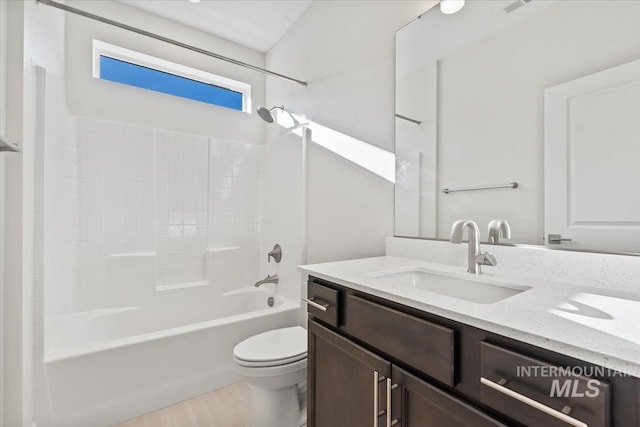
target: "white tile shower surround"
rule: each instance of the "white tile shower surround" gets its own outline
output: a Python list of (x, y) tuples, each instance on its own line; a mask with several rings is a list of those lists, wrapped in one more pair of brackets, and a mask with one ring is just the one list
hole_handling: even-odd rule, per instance
[[(391, 288), (364, 274), (382, 270), (422, 266), (426, 268), (436, 268), (458, 274), (466, 274), (467, 244), (453, 245), (448, 242), (398, 238), (387, 238), (387, 256), (357, 260), (302, 266), (303, 271), (347, 286), (515, 339), (635, 376), (640, 378), (640, 257), (558, 251), (529, 247), (512, 247), (483, 245), (483, 250), (488, 250), (499, 260), (496, 267), (484, 267), (485, 276), (498, 275), (532, 287), (523, 293), (493, 304), (477, 304), (433, 293), (428, 293), (407, 288)], [(585, 306), (585, 312), (576, 308)]]
[[(186, 135), (70, 116), (71, 125), (60, 133), (59, 147), (48, 145), (42, 167), (56, 179), (45, 179), (45, 226), (53, 229), (45, 237), (45, 278), (39, 282), (46, 295), (40, 306), (42, 315), (36, 319), (36, 335), (46, 331), (44, 344), (36, 349), (38, 412), (45, 424), (54, 417), (64, 425), (88, 425), (86, 420), (113, 420), (113, 411), (128, 409), (128, 417), (158, 408), (158, 401), (165, 405), (230, 382), (221, 358), (212, 360), (211, 351), (230, 356), (234, 343), (265, 330), (292, 325), (298, 321), (300, 284), (296, 266), (302, 263), (302, 154), (299, 137), (266, 146)], [(174, 365), (164, 361), (176, 356), (170, 351), (157, 351), (160, 340), (149, 341), (149, 347), (137, 346), (123, 350), (139, 356), (135, 361), (125, 355), (126, 362), (98, 363), (106, 369), (95, 371), (95, 364), (76, 357), (69, 362), (41, 363), (57, 351), (75, 351), (60, 338), (71, 333), (56, 326), (67, 320), (90, 314), (105, 320), (110, 310), (147, 310), (163, 301), (167, 304), (153, 318), (159, 322), (158, 336), (193, 327), (195, 332), (177, 336), (177, 347), (200, 361)], [(282, 281), (276, 286), (268, 284), (262, 292), (274, 289), (293, 300), (285, 313), (254, 320), (252, 313), (240, 315), (237, 325), (224, 332), (220, 327), (221, 341), (208, 339), (210, 350), (194, 352), (185, 349), (202, 347), (202, 323), (183, 325), (179, 315), (207, 313), (204, 318), (216, 324), (231, 321), (208, 301), (233, 309), (217, 295), (251, 285), (268, 272), (278, 272)], [(93, 324), (100, 332), (77, 336), (83, 345), (99, 340), (108, 346), (118, 325), (101, 321), (79, 328), (86, 332)], [(276, 241), (282, 245), (285, 253), (283, 263), (266, 265), (266, 252)], [(107, 381), (121, 382), (154, 369), (159, 370), (144, 381), (133, 380), (127, 387), (106, 387)], [(137, 365), (135, 375), (118, 375), (119, 367)], [(88, 355), (86, 360), (113, 357), (115, 350)], [(189, 296), (200, 295), (201, 309), (194, 309)], [(130, 324), (138, 328), (151, 323), (144, 320)], [(70, 370), (88, 368), (87, 374), (70, 373)], [(287, 179), (300, 184), (291, 189), (286, 188)], [(264, 212), (276, 216), (263, 224)], [(95, 374), (105, 375), (101, 380), (88, 379)], [(49, 162), (64, 155), (60, 165)], [(193, 344), (184, 344), (190, 336), (195, 336)], [(104, 386), (93, 390), (96, 382)], [(171, 383), (170, 391), (161, 387)]]
[(175, 133), (77, 117), (78, 232), (75, 312), (115, 305), (134, 304), (158, 289), (213, 283), (229, 288), (253, 283), (258, 275), (261, 222), (260, 203), (262, 146)]
[[(57, 108), (49, 108), (50, 115), (46, 117), (45, 126), (44, 158), (39, 162), (38, 168), (44, 170), (43, 193), (43, 214), (44, 230), (41, 242), (37, 232), (35, 246), (43, 246), (42, 277), (35, 280), (34, 298), (46, 303), (46, 315), (55, 315), (72, 311), (78, 293), (74, 283), (77, 257), (77, 246), (79, 231), (79, 187), (76, 142), (76, 124), (74, 118), (66, 114), (62, 105)], [(50, 83), (47, 87), (47, 102), (63, 99), (63, 90)]]

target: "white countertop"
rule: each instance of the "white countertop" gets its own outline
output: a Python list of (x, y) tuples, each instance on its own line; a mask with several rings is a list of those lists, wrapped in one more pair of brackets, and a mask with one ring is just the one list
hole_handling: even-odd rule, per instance
[(411, 307), (514, 339), (640, 378), (640, 292), (631, 292), (611, 287), (606, 289), (580, 285), (575, 283), (560, 283), (514, 276), (496, 275), (485, 271), (482, 277), (488, 279), (510, 280), (515, 283), (529, 285), (531, 289), (492, 304), (478, 304), (443, 295), (409, 287), (391, 286), (378, 278), (370, 277), (369, 273), (408, 267), (420, 267), (465, 277), (467, 269), (456, 266), (419, 261), (414, 259), (386, 256), (301, 266), (300, 270), (310, 275)]

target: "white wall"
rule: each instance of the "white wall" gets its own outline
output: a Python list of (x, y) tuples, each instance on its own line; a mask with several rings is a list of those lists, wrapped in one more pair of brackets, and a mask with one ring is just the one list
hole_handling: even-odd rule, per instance
[[(283, 37), (267, 54), (266, 67), (310, 82), (307, 88), (271, 77), (267, 78), (267, 99), (269, 105), (283, 104), (293, 112), (330, 128), (390, 151), (394, 150), (394, 35), (397, 30), (426, 10), (432, 2), (424, 1), (352, 1), (330, 2), (317, 1), (313, 3)], [(316, 262), (384, 254), (384, 236), (393, 234), (393, 184), (312, 143), (308, 147), (307, 262)]]
[[(172, 45), (79, 16), (68, 14), (66, 32), (66, 86), (68, 109), (75, 115), (96, 118), (158, 129), (258, 143), (263, 143), (264, 122), (256, 119), (255, 114), (248, 114), (225, 108), (206, 104), (97, 79), (92, 77), (92, 38), (118, 46), (251, 84), (253, 106), (260, 105), (264, 102), (264, 76), (260, 73), (177, 47)], [(124, 23), (258, 66), (264, 66), (263, 54), (222, 39), (114, 1), (68, 1), (68, 5)]]

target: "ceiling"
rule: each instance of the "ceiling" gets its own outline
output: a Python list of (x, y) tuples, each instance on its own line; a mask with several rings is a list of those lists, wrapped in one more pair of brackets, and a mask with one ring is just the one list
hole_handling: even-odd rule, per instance
[(266, 52), (273, 46), (307, 8), (313, 0), (202, 0), (198, 2), (192, 2), (188, 0), (117, 0), (126, 4), (212, 34), (261, 52)]

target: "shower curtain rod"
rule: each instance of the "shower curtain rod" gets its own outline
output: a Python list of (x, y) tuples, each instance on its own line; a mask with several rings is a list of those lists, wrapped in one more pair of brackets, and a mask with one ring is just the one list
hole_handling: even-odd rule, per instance
[(63, 4), (50, 0), (34, 0), (39, 4), (49, 6), (110, 25), (129, 31), (159, 40), (167, 43), (211, 57), (256, 71), (291, 81), (306, 87), (308, 83), (291, 77), (256, 66), (231, 58), (184, 43), (147, 31), (94, 14)]

